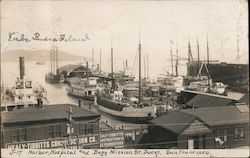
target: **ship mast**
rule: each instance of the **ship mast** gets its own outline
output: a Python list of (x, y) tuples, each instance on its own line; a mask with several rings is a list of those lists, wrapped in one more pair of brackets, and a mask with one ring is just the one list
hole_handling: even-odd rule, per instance
[(139, 33), (139, 94), (138, 107), (141, 102), (141, 45), (140, 32)]
[(147, 55), (147, 79), (149, 79), (149, 66), (148, 57), (148, 53)]
[(172, 74), (171, 74), (173, 77), (173, 62), (172, 49), (172, 41), (170, 41), (170, 52), (171, 60), (171, 64)]
[(199, 49), (199, 45), (198, 36), (197, 39), (197, 49), (198, 63), (198, 67), (200, 67), (200, 56)]
[(94, 70), (94, 49), (92, 49), (92, 70)]
[(111, 75), (112, 85), (112, 89), (111, 87), (112, 93), (115, 89), (115, 86), (113, 72), (113, 50), (112, 37), (111, 40)]
[(53, 74), (52, 69), (52, 55), (53, 51), (51, 47), (50, 52), (50, 73)]
[(178, 76), (178, 40), (176, 43), (176, 76)]
[(58, 75), (58, 51), (57, 47), (55, 47), (56, 59), (56, 69), (55, 72), (56, 70), (56, 75)]
[(208, 77), (207, 75), (208, 79), (208, 86), (210, 89), (210, 78), (209, 65), (209, 52), (208, 39), (208, 35), (207, 37), (207, 71)]
[(102, 58), (101, 53), (101, 47), (100, 50), (100, 55), (99, 53), (100, 57), (99, 55), (100, 60), (99, 58), (100, 62), (99, 65), (100, 63), (99, 67), (99, 71), (101, 71), (101, 60), (102, 60), (101, 56)]

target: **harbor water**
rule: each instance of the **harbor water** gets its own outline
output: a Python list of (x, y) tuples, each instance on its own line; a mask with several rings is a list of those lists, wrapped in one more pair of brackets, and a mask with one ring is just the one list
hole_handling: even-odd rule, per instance
[[(47, 93), (47, 98), (48, 102), (44, 103), (48, 105), (55, 104), (72, 104), (78, 106), (79, 104), (79, 99), (72, 96), (69, 96), (66, 91), (67, 85), (64, 83), (53, 84), (47, 83), (45, 81), (45, 74), (50, 71), (49, 62), (48, 63), (47, 61), (45, 65), (38, 65), (37, 66), (35, 62), (25, 62), (25, 74), (24, 78), (28, 80), (32, 80), (34, 86), (38, 85), (38, 84), (42, 86), (46, 89)], [(14, 86), (16, 80), (18, 76), (19, 78), (19, 63), (17, 62), (2, 62), (1, 65), (1, 71), (2, 69), (1, 76), (1, 84), (9, 88)], [(137, 129), (142, 127), (141, 125), (128, 123), (113, 119), (112, 117), (108, 115), (102, 114), (101, 117), (101, 122), (103, 122), (112, 127), (116, 129), (120, 129), (123, 128), (128, 130), (133, 129)], [(95, 112), (99, 113), (98, 111), (93, 104), (93, 102), (84, 100), (81, 99), (81, 108)], [(75, 62), (63, 62), (59, 65), (76, 64), (76, 62)], [(143, 125), (144, 128), (148, 125)], [(91, 104), (91, 108), (90, 110), (90, 106)]]

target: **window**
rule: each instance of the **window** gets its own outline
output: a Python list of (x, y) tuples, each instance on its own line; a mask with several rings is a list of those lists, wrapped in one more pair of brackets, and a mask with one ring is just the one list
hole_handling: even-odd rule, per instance
[(88, 123), (87, 126), (87, 134), (93, 134), (93, 124), (92, 123)]
[(54, 125), (54, 136), (57, 137), (61, 137), (61, 126), (60, 125), (56, 125), (55, 127)]
[(17, 142), (26, 141), (26, 129), (22, 128), (18, 129), (16, 129), (12, 130), (12, 142)]
[(18, 142), (19, 141), (18, 136), (18, 132), (19, 134), (18, 130), (13, 130), (12, 133), (12, 142)]
[(80, 134), (82, 135), (86, 135), (87, 133), (86, 129), (87, 127), (86, 126), (88, 125), (84, 124), (80, 124)]
[(54, 138), (54, 127), (52, 126), (48, 126), (48, 138)]
[(19, 141), (25, 141), (26, 139), (26, 129), (19, 129)]
[(243, 140), (245, 136), (245, 131), (244, 127), (241, 127), (240, 130), (240, 136), (241, 140)]
[(239, 139), (239, 128), (235, 128), (234, 133), (234, 141), (238, 141)]
[(61, 125), (55, 125), (51, 126), (48, 126), (48, 138), (52, 138), (61, 137)]

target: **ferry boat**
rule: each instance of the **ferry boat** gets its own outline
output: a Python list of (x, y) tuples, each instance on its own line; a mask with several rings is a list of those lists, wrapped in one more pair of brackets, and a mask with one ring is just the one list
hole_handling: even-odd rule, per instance
[(97, 86), (97, 77), (89, 77), (87, 78), (79, 78), (70, 84), (68, 88), (66, 88), (68, 95), (71, 95), (76, 97), (86, 99), (84, 100), (89, 100), (94, 101), (94, 96)]
[(32, 81), (24, 78), (24, 58), (22, 57), (19, 58), (20, 66), (20, 78), (17, 78), (15, 86), (12, 88), (6, 88), (3, 84), (1, 87), (1, 112), (4, 112), (16, 110), (27, 107), (36, 105), (37, 103), (37, 99), (46, 99), (46, 90), (40, 85), (39, 85), (34, 88), (32, 84)]

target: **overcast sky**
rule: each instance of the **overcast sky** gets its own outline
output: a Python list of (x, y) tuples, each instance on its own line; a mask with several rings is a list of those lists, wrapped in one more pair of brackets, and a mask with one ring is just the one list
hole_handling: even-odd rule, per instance
[(81, 37), (85, 34), (88, 34), (90, 40), (83, 42), (59, 42), (53, 43), (61, 50), (80, 55), (91, 57), (92, 48), (95, 50), (95, 58), (98, 59), (100, 47), (102, 49), (103, 61), (108, 60), (110, 55), (111, 35), (113, 39), (114, 57), (116, 61), (128, 59), (133, 62), (138, 46), (139, 30), (141, 30), (141, 35), (142, 49), (143, 53), (148, 53), (152, 64), (157, 63), (162, 63), (166, 65), (167, 58), (169, 58), (170, 40), (174, 41), (173, 48), (174, 50), (176, 41), (178, 41), (179, 51), (179, 55), (183, 57), (187, 57), (187, 43), (189, 38), (191, 43), (193, 56), (197, 57), (196, 39), (199, 38), (201, 57), (206, 58), (206, 36), (208, 35), (211, 59), (216, 59), (229, 62), (235, 59), (237, 54), (237, 34), (239, 39), (239, 43), (240, 55), (243, 55), (240, 62), (245, 64), (248, 60), (248, 23), (247, 18), (248, 7), (247, 0), (222, 0), (218, 1), (214, 0), (210, 1), (201, 0), (177, 1), (52, 1), (24, 1), (1, 1), (1, 51), (16, 49), (49, 49), (52, 44), (49, 42), (40, 42), (36, 41), (30, 42), (8, 42), (8, 36), (9, 32), (16, 32), (23, 33), (29, 37), (37, 31), (43, 36), (53, 37), (63, 33), (77, 37)]

